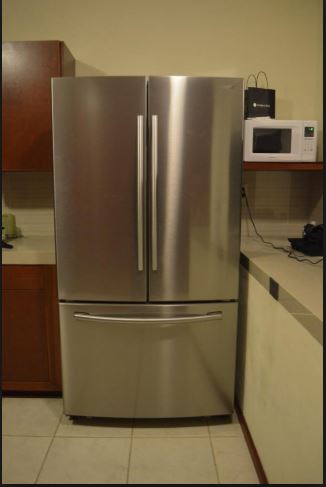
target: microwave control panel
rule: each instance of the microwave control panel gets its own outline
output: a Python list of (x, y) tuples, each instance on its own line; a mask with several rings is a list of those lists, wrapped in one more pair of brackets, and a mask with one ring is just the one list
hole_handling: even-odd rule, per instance
[(310, 138), (315, 136), (315, 127), (309, 126), (305, 126), (304, 129), (304, 137), (306, 138)]
[(315, 161), (316, 155), (316, 146), (317, 142), (316, 131), (316, 126), (312, 125), (305, 125), (304, 123), (303, 130), (303, 159), (309, 161)]

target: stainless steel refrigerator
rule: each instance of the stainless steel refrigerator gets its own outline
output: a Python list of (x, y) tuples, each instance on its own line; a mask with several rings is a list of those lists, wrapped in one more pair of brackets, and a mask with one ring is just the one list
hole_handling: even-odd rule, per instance
[(120, 77), (54, 78), (52, 82), (56, 244), (64, 402), (64, 413), (75, 416), (124, 417), (184, 417), (229, 414), (233, 408), (238, 298), (243, 101), (243, 80), (238, 78), (190, 77), (181, 76), (153, 77)]

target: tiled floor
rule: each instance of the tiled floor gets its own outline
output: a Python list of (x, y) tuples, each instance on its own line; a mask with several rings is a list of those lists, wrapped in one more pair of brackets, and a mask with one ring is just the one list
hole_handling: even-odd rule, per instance
[(259, 483), (239, 424), (235, 415), (232, 420), (224, 418), (211, 418), (179, 420), (98, 420), (84, 419), (76, 424), (64, 415), (62, 409), (62, 400), (53, 398), (3, 398), (3, 483), (72, 484), (162, 483), (207, 484), (255, 484)]

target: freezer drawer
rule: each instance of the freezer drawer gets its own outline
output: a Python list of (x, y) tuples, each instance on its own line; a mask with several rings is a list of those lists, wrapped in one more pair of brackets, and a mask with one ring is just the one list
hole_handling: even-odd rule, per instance
[(237, 303), (158, 305), (113, 305), (60, 303), (60, 320), (64, 399), (64, 410), (67, 415), (109, 417), (138, 417), (147, 418), (204, 416), (232, 413), (233, 407), (237, 317)]

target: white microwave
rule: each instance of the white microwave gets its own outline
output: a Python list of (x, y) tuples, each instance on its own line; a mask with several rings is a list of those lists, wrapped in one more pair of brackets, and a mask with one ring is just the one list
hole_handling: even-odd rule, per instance
[(289, 120), (280, 120), (264, 118), (246, 119), (244, 125), (244, 149), (243, 160), (247, 162), (253, 161), (260, 162), (315, 162), (317, 149), (317, 121)]

